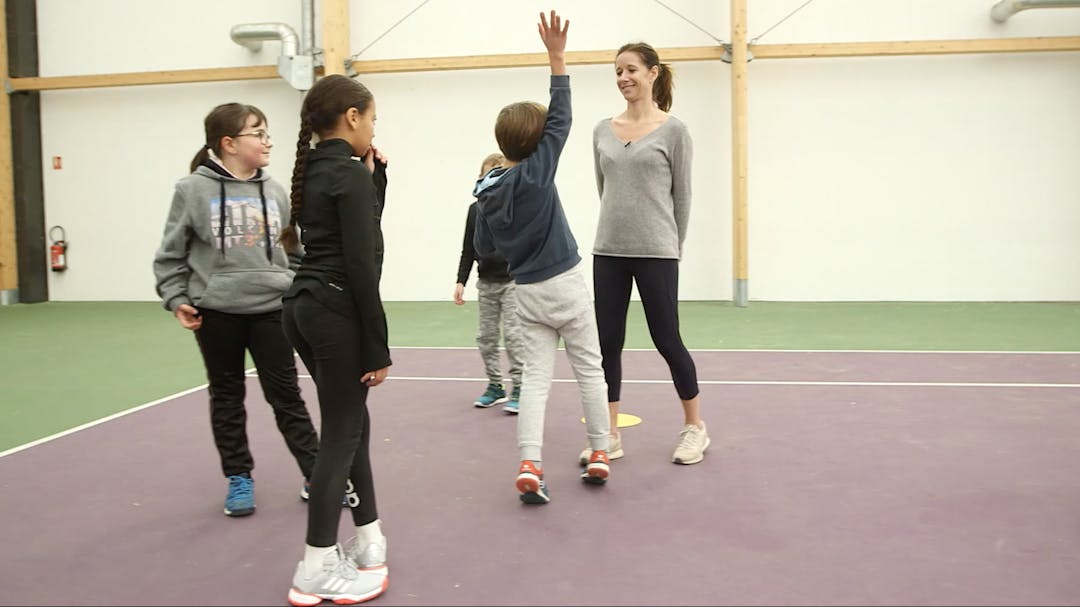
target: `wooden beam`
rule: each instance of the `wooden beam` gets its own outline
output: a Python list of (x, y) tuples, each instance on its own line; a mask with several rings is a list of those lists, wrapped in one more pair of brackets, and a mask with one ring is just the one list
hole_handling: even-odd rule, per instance
[[(752, 45), (751, 50), (755, 59), (773, 59), (983, 53), (1080, 51), (1080, 36), (1061, 37), (875, 42)], [(13, 78), (7, 80), (9, 91), (30, 91), (226, 81), (268, 79), (278, 78), (276, 65), (68, 76)], [(546, 55), (541, 53), (525, 53), (355, 61), (351, 64), (357, 72), (366, 74), (526, 67), (542, 67), (548, 64)], [(694, 47), (670, 47), (657, 49), (664, 60), (674, 62), (720, 60), (724, 51), (723, 46), (698, 46)], [(567, 53), (567, 63), (571, 65), (613, 64), (616, 49), (589, 51), (572, 51)]]
[[(10, 102), (8, 95), (0, 95), (0, 163), (0, 297), (5, 303), (17, 301), (18, 277), (18, 265), (16, 241), (15, 208), (12, 158), (12, 142)], [(0, 59), (0, 78), (8, 79), (8, 47), (6, 23), (6, 0), (0, 0)]]
[(251, 66), (247, 67), (217, 68), (144, 72), (103, 74), (75, 76), (37, 77), (12, 78), (8, 81), (10, 91), (33, 91), (147, 85), (193, 83), (244, 80), (271, 79), (279, 77), (276, 66)]
[(732, 240), (733, 262), (733, 300), (736, 306), (745, 307), (748, 301), (747, 283), (748, 275), (748, 155), (747, 151), (748, 135), (747, 113), (748, 109), (747, 0), (731, 0), (731, 68), (732, 172)]
[(324, 71), (325, 75), (346, 73), (346, 63), (351, 57), (350, 44), (349, 0), (322, 0), (323, 49)]
[(1055, 37), (939, 40), (805, 44), (772, 44), (751, 46), (751, 50), (755, 59), (774, 59), (924, 55), (1030, 52), (1080, 51), (1080, 36)]
[[(549, 60), (546, 53), (523, 53), (517, 54), (479, 55), (354, 61), (352, 65), (355, 71), (366, 74), (477, 69), (515, 68), (522, 67), (547, 67)], [(697, 47), (677, 47), (657, 49), (664, 61), (683, 61), (720, 60), (724, 49), (720, 46), (701, 46)], [(568, 65), (584, 65), (607, 64), (613, 65), (617, 49), (587, 51), (570, 51), (566, 53), (566, 61)]]

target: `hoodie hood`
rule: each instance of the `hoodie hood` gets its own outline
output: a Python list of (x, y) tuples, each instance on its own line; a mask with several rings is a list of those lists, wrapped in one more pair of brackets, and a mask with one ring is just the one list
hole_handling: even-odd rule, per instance
[(501, 167), (495, 167), (477, 181), (473, 191), (473, 197), (479, 197), (480, 193), (499, 184), (509, 169)]
[(510, 173), (511, 168), (498, 167), (490, 171), (477, 181), (472, 194), (477, 198), (479, 212), (493, 228), (509, 228), (513, 223), (515, 215), (514, 210), (514, 205), (509, 202), (513, 197), (516, 179)]
[[(242, 179), (235, 176), (226, 168), (221, 160), (212, 149), (208, 149), (206, 157), (194, 171), (199, 174), (201, 169), (205, 167), (218, 176), (231, 180), (240, 182), (249, 181), (265, 181), (269, 179), (269, 176), (261, 167), (256, 169), (255, 173), (250, 179)], [(209, 176), (208, 173), (202, 172), (202, 174)]]

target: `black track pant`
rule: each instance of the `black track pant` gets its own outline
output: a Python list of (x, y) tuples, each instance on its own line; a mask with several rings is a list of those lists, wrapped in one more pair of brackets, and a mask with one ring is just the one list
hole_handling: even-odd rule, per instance
[(277, 426), (306, 479), (312, 472), (316, 461), (318, 439), (308, 411), (299, 391), (293, 351), (282, 329), (281, 311), (259, 314), (232, 314), (201, 308), (202, 326), (194, 333), (204, 361), (209, 384), (211, 426), (225, 476), (250, 473), (254, 466), (246, 432), (245, 385), (245, 351), (250, 352), (256, 367), (264, 397), (273, 409)]
[(625, 340), (627, 315), (632, 286), (635, 282), (642, 301), (648, 327), (654, 344), (668, 364), (679, 399), (690, 400), (699, 394), (695, 363), (682, 342), (679, 328), (678, 305), (678, 260), (669, 259), (618, 257), (595, 255), (593, 271), (596, 315), (609, 403), (620, 401), (622, 373), (621, 356)]
[(310, 546), (333, 546), (337, 541), (343, 493), (347, 494), (355, 525), (365, 525), (378, 519), (369, 453), (370, 433), (370, 420), (366, 403), (369, 388), (360, 380), (363, 372), (358, 356), (358, 329), (352, 320), (324, 306), (307, 291), (303, 291), (298, 296), (285, 300), (283, 322), (286, 334), (313, 377), (317, 388), (321, 421), (319, 452), (311, 482), (306, 543)]

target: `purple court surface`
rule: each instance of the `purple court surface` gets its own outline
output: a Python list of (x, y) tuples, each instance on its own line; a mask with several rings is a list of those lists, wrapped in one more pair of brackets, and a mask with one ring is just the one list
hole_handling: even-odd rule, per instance
[[(395, 349), (390, 381), (372, 391), (373, 457), (380, 512), (389, 542), (390, 588), (370, 605), (1080, 605), (1080, 354), (695, 351), (711, 447), (703, 463), (682, 467), (669, 462), (683, 418), (665, 364), (656, 352), (626, 352), (622, 410), (643, 420), (622, 430), (626, 457), (613, 463), (611, 481), (602, 488), (581, 483), (576, 457), (586, 441), (574, 382), (562, 352), (548, 407), (544, 459), (552, 503), (528, 507), (517, 500), (515, 418), (497, 409), (476, 409), (471, 402), (485, 387), (476, 350)], [(307, 506), (297, 497), (302, 481), (252, 377), (248, 381), (249, 432), (256, 464), (257, 513), (233, 520), (221, 513), (225, 489), (209, 429), (205, 389), (0, 457), (0, 586), (3, 605), (285, 605), (292, 572), (302, 553)], [(305, 377), (301, 385), (317, 417), (313, 383)], [(342, 541), (350, 535), (351, 518), (342, 510)]]

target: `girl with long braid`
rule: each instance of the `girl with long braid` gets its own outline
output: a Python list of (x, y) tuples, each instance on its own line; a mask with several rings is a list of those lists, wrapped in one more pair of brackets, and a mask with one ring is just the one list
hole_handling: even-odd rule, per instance
[[(304, 557), (297, 566), (287, 598), (295, 606), (312, 606), (326, 599), (342, 605), (373, 599), (387, 588), (386, 542), (377, 511), (369, 451), (370, 421), (366, 402), (369, 389), (383, 383), (390, 365), (386, 319), (379, 292), (382, 256), (382, 237), (379, 223), (385, 192), (385, 172), (372, 143), (376, 116), (374, 98), (365, 86), (345, 76), (332, 74), (319, 80), (306, 94), (300, 113), (301, 123), (292, 182), (290, 223), (280, 237), (287, 250), (298, 251), (302, 245), (305, 254), (290, 289), (284, 295), (284, 325), (286, 334), (315, 380), (321, 416), (319, 453), (312, 473)], [(357, 536), (341, 546), (337, 541), (342, 490), (347, 495)]]

